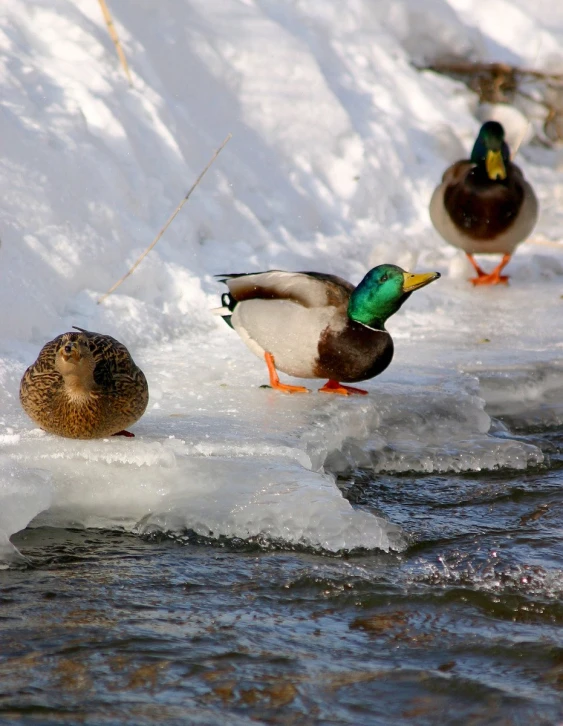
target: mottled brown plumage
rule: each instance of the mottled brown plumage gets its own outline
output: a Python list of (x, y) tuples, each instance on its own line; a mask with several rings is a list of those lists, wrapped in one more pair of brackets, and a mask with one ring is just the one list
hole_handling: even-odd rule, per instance
[(33, 421), (47, 432), (68, 438), (87, 439), (106, 437), (120, 432), (137, 421), (143, 414), (148, 403), (148, 385), (143, 372), (137, 367), (125, 346), (110, 336), (77, 329), (81, 331), (64, 333), (46, 344), (42, 349), (36, 361), (26, 370), (20, 385), (20, 400), (23, 408)]

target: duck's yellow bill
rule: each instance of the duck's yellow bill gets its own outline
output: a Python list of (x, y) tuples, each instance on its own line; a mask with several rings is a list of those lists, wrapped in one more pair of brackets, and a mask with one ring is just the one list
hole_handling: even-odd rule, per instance
[(501, 151), (496, 151), (488, 150), (486, 158), (486, 166), (488, 177), (492, 180), (504, 180), (507, 175), (506, 170)]
[(435, 280), (441, 277), (440, 272), (433, 272), (416, 274), (404, 271), (403, 274), (404, 279), (403, 282), (403, 292), (408, 293), (414, 291), (425, 286)]

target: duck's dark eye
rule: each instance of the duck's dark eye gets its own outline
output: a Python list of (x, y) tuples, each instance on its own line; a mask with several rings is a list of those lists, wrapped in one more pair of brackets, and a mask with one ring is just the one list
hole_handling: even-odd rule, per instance
[(380, 279), (380, 282), (384, 282), (388, 280), (388, 274), (384, 274)]

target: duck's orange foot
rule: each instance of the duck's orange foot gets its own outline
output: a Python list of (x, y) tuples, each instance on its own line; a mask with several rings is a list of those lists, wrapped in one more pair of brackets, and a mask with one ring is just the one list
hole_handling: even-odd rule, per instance
[(487, 285), (508, 284), (509, 276), (496, 274), (494, 272), (490, 274), (479, 275), (477, 278), (470, 278), (470, 282), (475, 286), (482, 285)]
[(351, 395), (356, 394), (363, 395), (367, 395), (368, 391), (361, 389), (349, 386), (344, 385), (336, 381), (331, 379), (318, 391), (322, 392), (343, 395)]
[(111, 435), (114, 436), (120, 436), (131, 437), (135, 437), (135, 434), (130, 432), (126, 430), (122, 430)]
[(310, 389), (300, 386), (295, 386), (287, 384), (284, 384), (278, 381), (275, 385), (270, 386), (272, 389), (291, 394), (296, 393), (310, 393)]
[(296, 393), (310, 393), (310, 390), (305, 387), (299, 386), (295, 386), (281, 383), (276, 371), (274, 358), (272, 354), (268, 352), (265, 352), (264, 357), (268, 368), (270, 380), (270, 385), (272, 389), (291, 394)]
[[(482, 277), (487, 277), (487, 273), (485, 273), (474, 258), (472, 254), (466, 253), (467, 258), (470, 263), (473, 267), (475, 271), (478, 276), (475, 280)], [(470, 278), (470, 281), (474, 281), (474, 280)]]
[(470, 278), (469, 280), (474, 286), (483, 285), (487, 285), (508, 284), (509, 277), (505, 275), (500, 274), (511, 258), (511, 254), (504, 254), (500, 263), (492, 272), (488, 274), (483, 271), (476, 262), (471, 254), (466, 253), (469, 260), (477, 274), (477, 278)]

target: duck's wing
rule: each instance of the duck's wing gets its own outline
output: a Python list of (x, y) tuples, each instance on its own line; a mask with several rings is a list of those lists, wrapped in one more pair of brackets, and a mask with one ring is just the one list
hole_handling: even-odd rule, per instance
[(134, 382), (141, 377), (140, 384), (145, 380), (142, 372), (134, 362), (126, 346), (111, 336), (89, 331), (73, 326), (77, 330), (81, 332), (88, 340), (90, 350), (96, 363), (93, 374), (95, 383), (104, 389), (111, 389), (115, 387), (117, 380)]
[(469, 160), (460, 160), (453, 164), (444, 171), (442, 178), (442, 183), (448, 185), (456, 184), (464, 180), (467, 174), (475, 165), (474, 163)]
[(286, 300), (307, 308), (333, 306), (337, 307), (347, 306), (351, 293), (355, 289), (352, 284), (337, 276), (314, 272), (289, 272), (276, 270), (257, 273), (218, 275), (221, 281), (227, 285), (231, 296), (235, 302), (258, 299), (275, 300)]
[(35, 362), (27, 368), (20, 382), (20, 398), (25, 409), (24, 401), (29, 400), (27, 398), (37, 396), (39, 400), (46, 395), (54, 395), (63, 385), (63, 379), (59, 372), (55, 369), (55, 357), (61, 340), (64, 335), (59, 335), (54, 339), (45, 344), (41, 350)]
[(520, 184), (523, 186), (527, 183), (525, 179), (524, 175), (520, 167), (512, 162), (509, 162), (508, 167), (508, 171), (510, 176), (514, 179), (515, 183)]
[(33, 375), (40, 375), (44, 373), (49, 373), (54, 372), (57, 376), (61, 377), (54, 369), (56, 353), (59, 347), (64, 334), (58, 336), (44, 345), (39, 354), (36, 361), (29, 368), (26, 372), (33, 372)]

